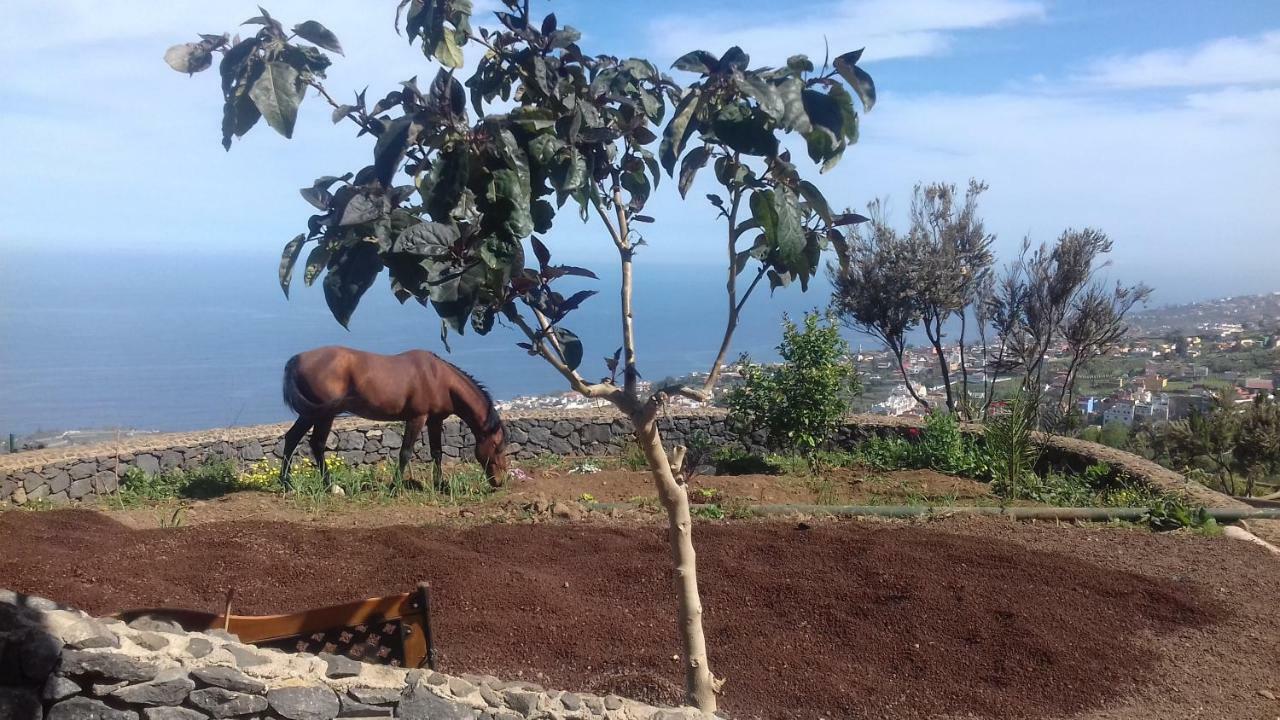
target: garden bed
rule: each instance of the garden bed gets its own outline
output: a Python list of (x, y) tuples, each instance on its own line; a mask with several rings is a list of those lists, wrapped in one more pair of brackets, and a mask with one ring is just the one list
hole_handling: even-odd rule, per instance
[[(710, 650), (716, 671), (729, 678), (722, 704), (730, 717), (1076, 717), (1135, 718), (1186, 716), (1208, 706), (1219, 717), (1271, 717), (1280, 707), (1263, 696), (1280, 674), (1280, 638), (1272, 618), (1280, 593), (1273, 557), (1249, 545), (1188, 534), (955, 520), (929, 524), (704, 522), (696, 530)], [(442, 670), (529, 679), (544, 684), (669, 703), (681, 697), (674, 615), (664, 531), (653, 522), (382, 526), (377, 508), (352, 508), (331, 528), (276, 521), (196, 522), (181, 528), (130, 529), (104, 514), (85, 511), (0, 513), (0, 541), (24, 551), (0, 558), (0, 585), (57, 599), (99, 614), (146, 605), (221, 611), (227, 588), (235, 588), (238, 613), (280, 612), (397, 591), (422, 579), (433, 582)]]

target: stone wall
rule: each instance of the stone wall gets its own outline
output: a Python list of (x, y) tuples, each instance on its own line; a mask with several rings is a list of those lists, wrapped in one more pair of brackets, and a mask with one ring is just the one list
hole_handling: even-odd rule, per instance
[(144, 618), (125, 624), (117, 620), (101, 620), (43, 599), (0, 590), (0, 720), (206, 720), (210, 718), (269, 718), (281, 720), (333, 720), (337, 718), (402, 718), (406, 720), (518, 720), (535, 717), (550, 720), (670, 720), (704, 718), (692, 708), (658, 708), (618, 697), (553, 691), (525, 682), (503, 682), (491, 676), (452, 676), (423, 669), (405, 669), (364, 663), (333, 655), (290, 654), (240, 644), (235, 637), (221, 632), (188, 633), (172, 623)]
[[(123, 441), (0, 456), (0, 503), (23, 505), (34, 500), (63, 504), (112, 494), (129, 468), (152, 474), (173, 469), (191, 469), (210, 461), (227, 459), (243, 466), (268, 458), (281, 459), (286, 424), (189, 433), (150, 435)], [(509, 453), (521, 460), (544, 454), (593, 456), (619, 454), (629, 440), (627, 423), (619, 414), (605, 410), (514, 413), (504, 415)], [(1101, 460), (1132, 477), (1165, 489), (1188, 492), (1199, 505), (1228, 507), (1240, 504), (1147, 460), (1097, 444), (1062, 437), (1045, 436), (1046, 456), (1056, 464), (1079, 469)], [(327, 447), (352, 466), (395, 459), (403, 442), (401, 425), (347, 419), (336, 422)], [(666, 442), (687, 444), (699, 435), (716, 445), (739, 442), (725, 427), (723, 410), (683, 411), (661, 417), (660, 424)], [(919, 419), (855, 415), (833, 441), (847, 447), (870, 435), (900, 434), (922, 426)], [(446, 422), (442, 448), (447, 458), (468, 458), (474, 443), (470, 431), (455, 419)], [(430, 459), (425, 440), (416, 446), (415, 456), (420, 462)], [(981, 432), (981, 425), (965, 425), (965, 432)], [(753, 438), (753, 450), (759, 450), (763, 435)], [(310, 455), (305, 440), (297, 452)]]

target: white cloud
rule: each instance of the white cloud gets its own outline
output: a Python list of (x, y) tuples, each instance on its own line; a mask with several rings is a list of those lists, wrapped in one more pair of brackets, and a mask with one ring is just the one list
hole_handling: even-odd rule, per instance
[(778, 65), (800, 48), (812, 56), (822, 56), (824, 37), (834, 53), (867, 46), (867, 60), (940, 55), (948, 51), (955, 32), (1043, 19), (1045, 4), (1036, 0), (837, 0), (820, 9), (807, 9), (804, 16), (812, 20), (794, 21), (786, 6), (779, 15), (730, 13), (686, 14), (667, 16), (654, 23), (651, 34), (657, 54), (671, 59), (695, 48), (719, 53), (737, 44), (747, 51), (756, 63)]
[(1208, 86), (1280, 83), (1280, 31), (1270, 31), (1254, 37), (1229, 37), (1214, 39), (1194, 49), (1161, 49), (1134, 55), (1113, 56), (1094, 62), (1085, 78), (1091, 84), (1120, 89), (1158, 88), (1186, 88)]

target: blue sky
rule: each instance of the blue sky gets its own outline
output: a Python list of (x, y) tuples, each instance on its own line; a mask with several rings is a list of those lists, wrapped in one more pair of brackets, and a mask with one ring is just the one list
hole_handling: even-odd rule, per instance
[[(665, 65), (684, 50), (741, 44), (758, 64), (773, 64), (798, 51), (822, 58), (824, 35), (834, 54), (865, 45), (864, 63), (877, 79), (881, 101), (862, 121), (862, 140), (834, 171), (815, 179), (835, 205), (858, 207), (880, 195), (902, 216), (914, 181), (985, 179), (984, 212), (1005, 258), (1025, 236), (1048, 241), (1068, 226), (1099, 226), (1115, 239), (1114, 274), (1166, 286), (1203, 282), (1207, 293), (1279, 289), (1280, 215), (1272, 209), (1280, 178), (1280, 2), (1055, 2), (1048, 0), (877, 0), (600, 3), (534, 0), (534, 6), (582, 29), (587, 51), (647, 56)], [(220, 98), (213, 73), (186, 79), (160, 61), (166, 47), (202, 32), (220, 32), (255, 13), (254, 2), (66, 0), (56, 3), (10, 0), (0, 12), (7, 39), (0, 52), (0, 136), (4, 138), (3, 209), (0, 244), (78, 254), (94, 250), (272, 255), (301, 228), (309, 210), (295, 190), (315, 177), (365, 165), (371, 146), (330, 123), (321, 101), (309, 96), (292, 143), (259, 126), (227, 154), (219, 145)], [(391, 31), (394, 0), (266, 0), (267, 9), (290, 24), (315, 18), (336, 31), (348, 53), (330, 72), (330, 91), (343, 96), (367, 83), (374, 97), (410, 75), (431, 76), (435, 70)], [(682, 202), (665, 184), (650, 209), (660, 220), (649, 233), (648, 260), (657, 263), (711, 263), (722, 253), (713, 213), (700, 201)], [(564, 219), (551, 234), (560, 259), (584, 264), (609, 258), (613, 246), (593, 227)]]

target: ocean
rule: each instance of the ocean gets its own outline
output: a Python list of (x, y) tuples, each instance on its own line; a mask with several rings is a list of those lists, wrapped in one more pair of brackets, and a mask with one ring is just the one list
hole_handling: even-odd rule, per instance
[[(174, 431), (287, 421), (293, 416), (280, 400), (282, 366), (293, 353), (322, 345), (339, 344), (388, 354), (418, 347), (437, 352), (481, 379), (498, 399), (566, 391), (565, 381), (542, 361), (513, 346), (524, 338), (511, 328), (497, 327), (488, 336), (452, 335), (450, 354), (439, 339), (439, 320), (413, 300), (402, 306), (390, 294), (385, 273), (365, 297), (346, 331), (331, 318), (319, 286), (308, 288), (296, 279), (292, 299), (285, 299), (276, 281), (277, 254), (224, 255), (95, 251), (7, 250), (0, 255), (0, 435), (81, 429), (123, 428)], [(723, 270), (715, 266), (649, 264), (641, 256), (636, 264), (635, 315), (640, 372), (650, 381), (706, 369), (718, 346), (726, 313)], [(566, 277), (562, 292), (599, 288), (565, 324), (582, 337), (587, 351), (581, 371), (590, 380), (606, 375), (603, 359), (620, 345), (617, 272), (612, 263), (596, 263), (601, 281)], [(772, 298), (764, 286), (750, 299), (729, 357), (745, 352), (762, 361), (775, 359), (782, 314), (795, 316), (828, 303), (830, 288), (821, 276), (805, 294), (796, 286), (779, 290)], [(1238, 281), (1188, 283), (1178, 278), (1151, 278), (1160, 303), (1186, 302), (1232, 293)], [(853, 348), (880, 349), (875, 339), (846, 332)]]
[[(286, 421), (293, 416), (281, 401), (279, 385), (284, 362), (295, 352), (334, 343), (387, 354), (419, 347), (437, 352), (481, 379), (498, 399), (567, 390), (564, 380), (543, 362), (514, 347), (519, 331), (498, 326), (488, 336), (450, 335), (451, 353), (444, 351), (435, 314), (411, 300), (402, 307), (389, 292), (385, 273), (366, 295), (346, 331), (331, 318), (319, 286), (304, 287), (299, 276), (287, 301), (276, 282), (276, 257), (267, 255), (222, 256), (81, 252), (7, 252), (0, 260), (0, 433), (110, 428), (174, 431)], [(637, 262), (635, 315), (640, 373), (652, 380), (707, 368), (717, 349), (726, 312), (721, 268), (647, 265)], [(586, 354), (581, 371), (590, 380), (607, 375), (603, 359), (620, 345), (616, 271), (601, 264), (601, 281), (566, 279), (569, 290), (600, 288), (565, 324), (583, 338)], [(774, 359), (782, 313), (797, 315), (827, 303), (830, 288), (822, 280), (802, 294), (797, 286), (781, 290), (772, 299), (764, 286), (750, 299), (731, 356), (745, 351), (762, 360)]]

